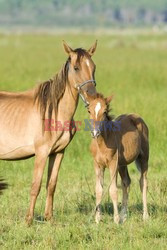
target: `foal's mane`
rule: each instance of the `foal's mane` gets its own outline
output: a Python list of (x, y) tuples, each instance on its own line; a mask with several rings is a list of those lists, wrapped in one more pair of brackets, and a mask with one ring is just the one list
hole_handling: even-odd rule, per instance
[[(56, 117), (58, 106), (58, 104), (63, 95), (65, 91), (66, 85), (67, 82), (68, 84), (68, 74), (69, 64), (71, 60), (70, 56), (66, 62), (63, 66), (59, 73), (58, 73), (52, 78), (40, 84), (36, 89), (34, 101), (39, 105), (41, 114), (43, 121), (47, 115), (48, 120), (52, 118), (52, 114), (54, 111)], [(82, 48), (78, 48), (73, 51), (77, 53), (77, 63), (80, 63), (81, 58), (88, 53), (83, 49)]]

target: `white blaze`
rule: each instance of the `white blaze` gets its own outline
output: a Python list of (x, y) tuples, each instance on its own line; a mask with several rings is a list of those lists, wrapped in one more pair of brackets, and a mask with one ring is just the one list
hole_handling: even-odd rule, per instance
[(86, 63), (89, 68), (90, 65), (88, 58), (87, 60), (86, 58)]
[(98, 112), (100, 111), (101, 107), (101, 103), (99, 101), (96, 105), (95, 110), (96, 118), (97, 120)]

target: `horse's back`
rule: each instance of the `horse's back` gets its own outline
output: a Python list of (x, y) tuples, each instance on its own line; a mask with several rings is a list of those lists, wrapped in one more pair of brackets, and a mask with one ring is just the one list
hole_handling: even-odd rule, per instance
[(11, 93), (13, 92), (6, 92), (2, 91), (0, 94), (0, 159), (15, 159), (24, 157), (28, 157), (34, 154), (34, 149), (33, 147), (35, 135), (37, 130), (40, 129), (39, 124), (39, 118), (36, 114), (34, 107), (33, 91)]
[(140, 131), (142, 131), (143, 129), (143, 131), (147, 137), (149, 133), (148, 128), (145, 122), (142, 117), (137, 114), (133, 113), (129, 114), (123, 114), (117, 117), (115, 120), (120, 122), (121, 125), (126, 127), (126, 125), (128, 126), (133, 125)]
[(130, 162), (134, 161), (137, 156), (141, 154), (145, 154), (145, 158), (149, 159), (148, 158), (149, 151), (148, 132), (148, 128), (146, 124), (142, 118), (139, 115), (135, 114), (123, 114), (116, 118), (117, 119), (115, 120), (120, 122), (120, 129), (121, 127), (119, 134), (121, 144), (121, 154), (125, 160), (126, 159), (127, 159), (127, 163)]

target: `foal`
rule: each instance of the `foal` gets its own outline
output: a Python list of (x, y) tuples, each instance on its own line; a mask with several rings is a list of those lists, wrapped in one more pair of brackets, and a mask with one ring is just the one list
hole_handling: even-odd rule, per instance
[[(143, 218), (144, 220), (148, 218), (147, 204), (147, 200), (146, 196), (147, 192), (147, 176), (149, 153), (148, 128), (142, 118), (135, 114), (124, 114), (118, 117), (113, 121), (111, 116), (109, 114), (109, 105), (113, 97), (104, 98), (101, 94), (97, 93), (94, 97), (89, 97), (89, 103), (88, 112), (90, 113), (91, 123), (91, 133), (93, 138), (90, 149), (94, 159), (94, 164), (96, 176), (96, 212), (95, 219), (97, 223), (100, 221), (101, 214), (100, 205), (102, 198), (104, 174), (105, 167), (108, 167), (110, 172), (111, 180), (109, 191), (113, 203), (114, 213), (114, 222), (117, 223), (126, 221), (127, 214), (128, 192), (131, 180), (128, 172), (127, 165), (135, 161), (136, 164), (141, 174), (140, 181), (140, 188), (142, 193), (143, 205)], [(122, 182), (122, 189), (123, 193), (121, 215), (119, 218), (117, 202), (118, 204), (117, 187), (117, 173), (119, 172)]]

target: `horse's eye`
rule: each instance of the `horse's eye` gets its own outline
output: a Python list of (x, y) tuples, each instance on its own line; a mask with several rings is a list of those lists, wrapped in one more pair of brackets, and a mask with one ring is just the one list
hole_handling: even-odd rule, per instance
[(74, 70), (77, 71), (80, 69), (76, 66), (74, 66)]
[(90, 113), (89, 109), (88, 112), (89, 113)]

